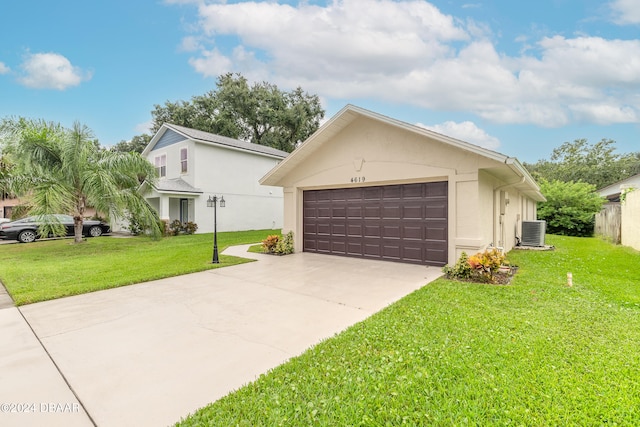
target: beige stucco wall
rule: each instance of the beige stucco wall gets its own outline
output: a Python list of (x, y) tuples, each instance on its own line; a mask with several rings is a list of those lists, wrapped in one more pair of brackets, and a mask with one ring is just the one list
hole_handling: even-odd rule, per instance
[(625, 201), (621, 203), (621, 241), (622, 245), (629, 246), (637, 250), (640, 250), (640, 189), (636, 189), (625, 194)]
[[(404, 129), (364, 117), (360, 117), (325, 143), (303, 162), (289, 172), (282, 180), (284, 191), (284, 209), (283, 232), (294, 231), (295, 248), (302, 248), (303, 223), (302, 194), (304, 190), (324, 188), (338, 188), (440, 181), (449, 181), (449, 239), (448, 262), (453, 264), (461, 252), (474, 253), (496, 243), (497, 233), (495, 223), (498, 219), (493, 215), (501, 198), (494, 196), (494, 189), (506, 184), (481, 169), (499, 166), (498, 162), (472, 152), (454, 147)], [(509, 203), (505, 216), (503, 245), (507, 251), (514, 245), (517, 228), (516, 219), (520, 217), (524, 208), (520, 203), (521, 195), (512, 189), (505, 188), (509, 193)]]

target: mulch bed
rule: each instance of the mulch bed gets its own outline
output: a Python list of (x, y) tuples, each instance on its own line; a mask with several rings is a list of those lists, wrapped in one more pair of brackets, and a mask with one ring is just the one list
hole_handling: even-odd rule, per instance
[(516, 274), (518, 270), (518, 266), (512, 266), (510, 272), (496, 272), (493, 276), (493, 283), (487, 280), (486, 276), (476, 275), (473, 277), (467, 279), (451, 278), (447, 277), (447, 279), (457, 281), (471, 283), (485, 284), (498, 285), (508, 285)]

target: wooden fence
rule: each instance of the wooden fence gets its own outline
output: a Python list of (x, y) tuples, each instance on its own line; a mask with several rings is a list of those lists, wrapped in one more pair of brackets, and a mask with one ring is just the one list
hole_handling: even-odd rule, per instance
[(616, 244), (621, 244), (621, 226), (622, 222), (621, 211), (621, 207), (620, 203), (609, 203), (604, 205), (601, 211), (596, 215), (595, 222), (595, 234), (605, 238)]

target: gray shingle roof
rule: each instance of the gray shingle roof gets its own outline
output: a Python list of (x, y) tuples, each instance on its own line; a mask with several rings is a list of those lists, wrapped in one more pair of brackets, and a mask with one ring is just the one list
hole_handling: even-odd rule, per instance
[(287, 157), (290, 153), (270, 147), (252, 143), (202, 131), (168, 123), (163, 125), (182, 134), (191, 139), (198, 141), (208, 142), (259, 153), (282, 158)]
[(199, 189), (192, 186), (185, 181), (181, 178), (177, 178), (173, 179), (163, 179), (158, 181), (153, 187), (159, 192), (167, 192), (190, 193), (203, 193), (203, 191)]

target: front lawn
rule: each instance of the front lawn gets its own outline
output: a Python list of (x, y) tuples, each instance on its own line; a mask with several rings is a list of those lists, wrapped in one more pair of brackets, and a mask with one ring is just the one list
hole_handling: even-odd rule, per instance
[[(640, 414), (640, 253), (595, 239), (548, 236), (547, 242), (558, 247), (554, 252), (512, 251), (508, 258), (521, 269), (509, 286), (471, 284), (439, 279), (368, 319), (323, 342), (244, 387), (186, 418), (179, 425), (240, 426), (380, 426), (519, 425), (528, 426), (589, 425), (637, 426)], [(567, 287), (567, 272), (573, 272), (573, 287)]]
[[(9, 244), (0, 246), (0, 279), (18, 306), (25, 304), (127, 285), (247, 262), (249, 259), (220, 255), (220, 264), (211, 264), (213, 249), (213, 234), (171, 236), (156, 241), (146, 237), (119, 238), (106, 236), (88, 239), (83, 244), (73, 244), (70, 239), (42, 241), (29, 244)], [(259, 242), (269, 234), (273, 234), (273, 229), (241, 232), (218, 232), (218, 248), (221, 253), (227, 246)]]

